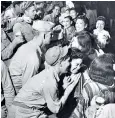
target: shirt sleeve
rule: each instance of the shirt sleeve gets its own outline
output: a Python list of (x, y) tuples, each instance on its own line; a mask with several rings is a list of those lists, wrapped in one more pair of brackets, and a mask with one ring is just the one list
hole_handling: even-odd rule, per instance
[(15, 17), (17, 18), (12, 18), (9, 20), (9, 24), (10, 28), (13, 28), (14, 25), (19, 22), (23, 21), (23, 18), (21, 17)]
[[(2, 60), (4, 60), (8, 59), (12, 56), (14, 48), (15, 48), (15, 45), (12, 43), (11, 43), (6, 47), (1, 50), (1, 51)], [(1, 45), (3, 45), (2, 42)]]
[(9, 73), (6, 66), (5, 65), (1, 60), (1, 78), (2, 86), (4, 93), (4, 95), (6, 103), (7, 108), (11, 105), (15, 96), (15, 94), (13, 86), (10, 78)]

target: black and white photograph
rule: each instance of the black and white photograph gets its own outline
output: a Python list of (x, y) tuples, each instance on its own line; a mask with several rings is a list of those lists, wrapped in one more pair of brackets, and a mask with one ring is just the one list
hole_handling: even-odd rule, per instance
[(115, 118), (115, 1), (79, 1), (75, 0), (73, 1), (69, 0), (63, 1), (43, 1), (39, 0), (33, 1), (16, 1), (1, 1), (1, 75), (1, 118)]

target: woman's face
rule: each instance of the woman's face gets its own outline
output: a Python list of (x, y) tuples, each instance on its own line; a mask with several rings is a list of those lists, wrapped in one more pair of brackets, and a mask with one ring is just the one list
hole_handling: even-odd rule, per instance
[(96, 23), (96, 28), (101, 31), (102, 30), (103, 30), (105, 25), (104, 21), (100, 20), (99, 19)]
[(76, 74), (79, 70), (81, 68), (82, 60), (83, 59), (79, 58), (77, 59), (73, 59), (71, 62), (71, 72), (74, 74)]
[(75, 37), (72, 39), (71, 46), (71, 47), (76, 48), (79, 50), (83, 49), (82, 48), (80, 45), (77, 37)]
[(76, 27), (76, 31), (79, 32), (84, 30), (87, 26), (83, 20), (81, 19), (77, 19), (75, 27)]
[(65, 29), (70, 27), (72, 23), (70, 19), (68, 18), (64, 18), (63, 23), (63, 25)]
[(77, 14), (75, 10), (71, 10), (70, 13), (70, 17), (71, 15), (72, 19), (75, 19), (77, 16)]

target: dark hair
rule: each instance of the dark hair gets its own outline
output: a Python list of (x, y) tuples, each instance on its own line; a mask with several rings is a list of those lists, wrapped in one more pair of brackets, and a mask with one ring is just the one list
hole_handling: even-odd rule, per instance
[(71, 8), (70, 7), (69, 12), (73, 10), (76, 12), (76, 9), (75, 8)]
[(93, 60), (90, 66), (89, 72), (89, 76), (92, 77), (90, 78), (96, 82), (98, 82), (102, 84), (108, 85), (112, 85), (114, 82), (114, 69), (113, 71), (114, 56), (111, 54), (104, 54), (98, 57)]
[(55, 4), (54, 6), (53, 4), (52, 13), (53, 11), (55, 8), (55, 7), (59, 7), (59, 8), (61, 7), (57, 4)]
[(71, 59), (80, 58), (84, 59), (83, 58), (83, 53), (81, 53), (78, 49), (74, 48), (71, 48)]
[(68, 18), (69, 20), (73, 22), (73, 20), (71, 16), (67, 16), (63, 18)]
[(100, 20), (104, 22), (105, 24), (106, 22), (106, 18), (103, 16), (99, 16), (97, 19), (97, 21)]
[(75, 36), (77, 36), (78, 42), (82, 48), (81, 52), (85, 53), (89, 52), (89, 51), (92, 47), (92, 40), (90, 39), (92, 39), (91, 35), (87, 32), (85, 31), (83, 31), (79, 33)]
[(12, 4), (14, 8), (16, 5), (19, 5), (23, 2), (21, 1), (14, 1)]
[(87, 17), (84, 15), (80, 15), (78, 16), (76, 22), (78, 19), (82, 19), (83, 20), (85, 24), (89, 25), (89, 21)]

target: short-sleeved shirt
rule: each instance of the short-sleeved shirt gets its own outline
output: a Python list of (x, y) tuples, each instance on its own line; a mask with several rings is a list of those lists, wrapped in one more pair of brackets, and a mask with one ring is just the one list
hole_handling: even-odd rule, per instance
[(39, 48), (40, 50), (39, 46), (37, 47), (34, 46), (32, 42), (33, 42), (33, 40), (25, 44), (20, 47), (12, 58), (11, 63), (10, 61), (9, 69), (12, 81), (13, 81), (14, 86), (20, 86), (20, 88), (25, 84), (27, 80), (36, 74), (37, 74), (39, 67), (40, 67), (41, 59), (39, 52)]
[(19, 22), (21, 23), (16, 23), (13, 28), (13, 31), (14, 33), (18, 31), (21, 31), (25, 38), (25, 39), (27, 42), (32, 40), (34, 38), (35, 34), (35, 33), (31, 25), (25, 22)]
[(54, 69), (55, 68), (50, 67), (49, 68), (42, 71), (38, 74), (28, 80), (27, 82), (22, 88), (19, 92), (20, 93), (16, 96), (14, 101), (20, 102), (31, 108), (32, 107), (34, 107), (38, 109), (43, 108), (48, 108), (50, 111), (55, 113), (59, 109), (61, 105), (59, 101), (59, 97), (57, 96), (59, 96), (58, 85), (59, 79), (58, 75)]

